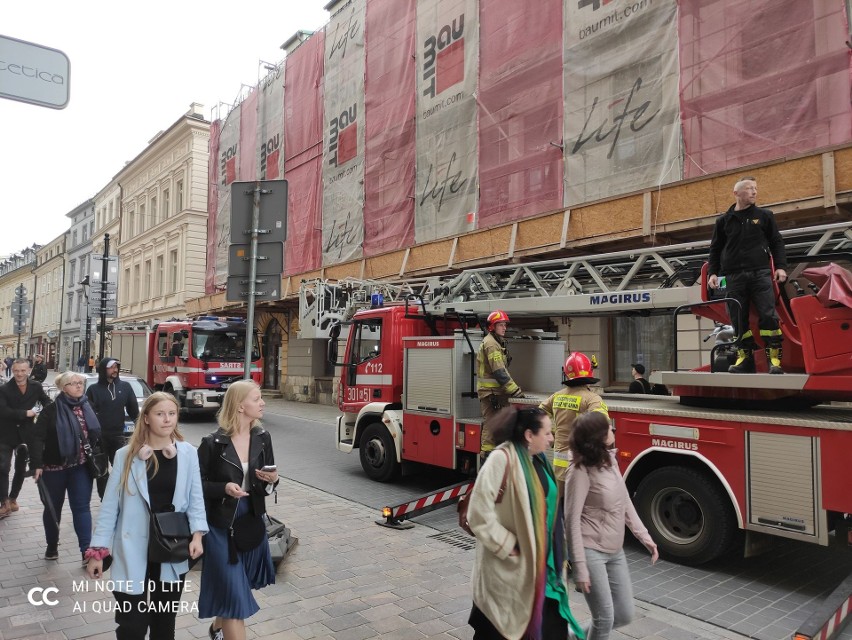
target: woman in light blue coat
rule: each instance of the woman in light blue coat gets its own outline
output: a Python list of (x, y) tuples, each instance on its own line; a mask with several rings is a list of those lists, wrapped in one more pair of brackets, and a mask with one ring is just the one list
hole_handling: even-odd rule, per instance
[(176, 615), (182, 608), (181, 597), (189, 562), (160, 563), (148, 562), (149, 512), (174, 511), (187, 513), (193, 536), (190, 545), (190, 555), (193, 560), (202, 554), (201, 536), (208, 531), (196, 448), (184, 441), (178, 429), (179, 408), (173, 395), (158, 391), (145, 400), (129, 444), (118, 451), (101, 506), (90, 548), (86, 552), (89, 578), (101, 578), (103, 571), (103, 558), (112, 555), (111, 579), (119, 590), (112, 591), (117, 603), (115, 618), (117, 624), (116, 635), (117, 640), (143, 640), (150, 629), (150, 637), (159, 640), (174, 640)]

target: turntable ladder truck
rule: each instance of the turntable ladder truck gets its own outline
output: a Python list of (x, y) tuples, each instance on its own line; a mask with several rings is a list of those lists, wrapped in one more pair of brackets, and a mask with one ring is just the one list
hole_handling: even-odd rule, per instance
[[(817, 403), (852, 401), (852, 306), (823, 306), (802, 271), (808, 265), (836, 262), (849, 274), (852, 223), (840, 223), (782, 232), (791, 266), (790, 283), (777, 299), (784, 340), (785, 375), (716, 373), (709, 370), (663, 372), (659, 380), (673, 388), (675, 397), (604, 395), (618, 430), (619, 465), (644, 522), (664, 554), (683, 563), (700, 564), (723, 554), (744, 530), (748, 549), (767, 534), (827, 545), (832, 531), (843, 531), (852, 508), (852, 408)], [(335, 359), (341, 326), (348, 329), (339, 384), (336, 448), (348, 454), (357, 448), (365, 474), (378, 481), (394, 480), (405, 461), (476, 473), (482, 424), (475, 392), (475, 356), (483, 333), (478, 326), (491, 310), (504, 309), (512, 319), (636, 313), (671, 313), (672, 308), (726, 320), (723, 304), (709, 304), (705, 261), (709, 243), (704, 242), (468, 270), (449, 278), (434, 278), (405, 300), (369, 307), (371, 282), (358, 296), (365, 304), (327, 310), (346, 320), (323, 328), (323, 317), (303, 318), (303, 337), (330, 337), (329, 352)], [(529, 397), (518, 402), (535, 404), (559, 388), (566, 346), (552, 334), (522, 330), (509, 337), (512, 376)], [(311, 281), (314, 297), (337, 283)]]

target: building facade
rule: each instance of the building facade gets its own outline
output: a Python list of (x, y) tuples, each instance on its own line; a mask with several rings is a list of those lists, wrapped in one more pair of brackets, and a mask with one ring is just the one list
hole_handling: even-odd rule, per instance
[(86, 287), (82, 284), (89, 273), (90, 256), (92, 252), (92, 244), (96, 226), (95, 213), (95, 200), (89, 199), (82, 203), (66, 214), (70, 221), (70, 227), (66, 234), (66, 254), (64, 290), (64, 300), (62, 314), (62, 329), (57, 366), (57, 370), (68, 370), (76, 367), (82, 353), (87, 358), (87, 348), (85, 343), (86, 327), (88, 316), (88, 292)]
[(64, 233), (46, 244), (37, 251), (33, 273), (35, 277), (33, 292), (32, 322), (26, 356), (43, 355), (48, 368), (56, 368), (60, 349), (64, 301), (66, 233)]
[[(138, 322), (186, 317), (186, 300), (203, 294), (207, 245), (207, 197), (209, 122), (202, 117), (202, 105), (193, 102), (189, 111), (169, 128), (154, 138), (142, 153), (124, 167), (113, 179), (120, 192), (118, 241), (110, 253), (119, 257), (117, 322)], [(111, 223), (108, 203), (107, 214), (102, 218), (107, 226)], [(103, 197), (112, 203), (111, 191)]]
[[(25, 357), (28, 353), (27, 349), (29, 342), (30, 329), (32, 325), (32, 304), (35, 285), (35, 278), (33, 270), (36, 260), (36, 255), (42, 245), (33, 245), (0, 261), (0, 357)], [(30, 311), (30, 315), (26, 324), (24, 333), (18, 335), (14, 331), (13, 318), (11, 312), (12, 302), (15, 296), (15, 289), (21, 285), (25, 288)]]

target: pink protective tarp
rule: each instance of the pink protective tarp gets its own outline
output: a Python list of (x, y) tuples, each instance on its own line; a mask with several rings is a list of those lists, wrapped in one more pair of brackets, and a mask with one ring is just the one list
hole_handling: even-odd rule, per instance
[(222, 121), (217, 119), (210, 125), (208, 173), (208, 195), (207, 210), (208, 214), (207, 231), (208, 239), (206, 260), (205, 283), (205, 293), (209, 295), (215, 292), (215, 259), (216, 253), (215, 249), (216, 227), (218, 207), (218, 161), (219, 143)]
[(684, 178), (719, 172), (848, 141), (852, 135), (852, 109), (850, 105), (850, 56), (843, 1), (833, 0), (679, 0), (679, 31), (682, 117), (685, 151)]
[(803, 275), (820, 288), (816, 296), (824, 306), (829, 307), (839, 305), (852, 308), (852, 272), (834, 263), (822, 267), (808, 268), (803, 271)]
[(372, 0), (367, 4), (366, 23), (366, 86), (365, 90), (366, 120), (365, 195), (364, 220), (364, 254), (368, 256), (409, 246), (414, 243), (414, 203), (415, 155), (414, 151), (415, 129), (415, 68), (412, 63), (415, 47), (415, 0)]
[(288, 208), (287, 239), (285, 249), (285, 274), (296, 274), (319, 268), (321, 261), (321, 208), (323, 95), (322, 91), (324, 44), (324, 32), (318, 32), (287, 57), (285, 70), (286, 88), (284, 100), (285, 110), (284, 128), (286, 157), (285, 172), (288, 182)]
[(256, 86), (240, 105), (241, 114), (240, 131), (239, 181), (252, 181), (258, 179), (256, 157), (257, 141), (258, 103), (259, 90)]
[(521, 219), (530, 215), (560, 208), (562, 204), (562, 150), (558, 147), (562, 134), (562, 0), (537, 0), (534, 10), (526, 3), (515, 0), (480, 0), (479, 139), (479, 174), (480, 182), (479, 227), (489, 227)]

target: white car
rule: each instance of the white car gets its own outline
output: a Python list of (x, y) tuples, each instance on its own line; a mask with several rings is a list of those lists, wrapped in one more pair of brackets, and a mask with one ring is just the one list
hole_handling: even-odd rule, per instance
[[(145, 380), (136, 376), (128, 374), (120, 374), (119, 379), (129, 383), (133, 390), (137, 400), (140, 410), (145, 399), (153, 393), (153, 392)], [(98, 375), (94, 374), (84, 374), (86, 378), (86, 389), (98, 382)], [(132, 433), (134, 429), (134, 423), (130, 419), (125, 410), (125, 433)]]

